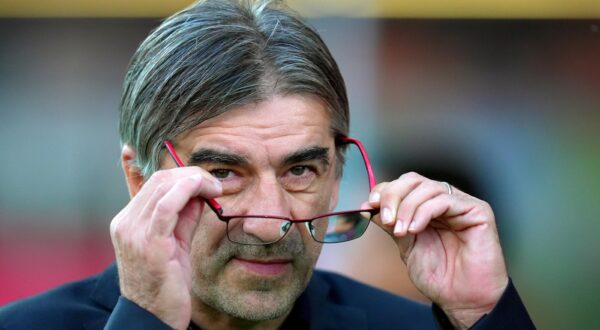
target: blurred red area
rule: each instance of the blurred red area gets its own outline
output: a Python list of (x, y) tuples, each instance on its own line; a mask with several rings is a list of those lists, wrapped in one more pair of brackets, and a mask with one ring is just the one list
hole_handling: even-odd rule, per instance
[(0, 230), (0, 306), (12, 301), (33, 295), (64, 283), (80, 279), (100, 271), (113, 261), (114, 257), (107, 228), (104, 232), (97, 232), (87, 231), (83, 232), (71, 230), (65, 231), (32, 231), (19, 228), (15, 230)]

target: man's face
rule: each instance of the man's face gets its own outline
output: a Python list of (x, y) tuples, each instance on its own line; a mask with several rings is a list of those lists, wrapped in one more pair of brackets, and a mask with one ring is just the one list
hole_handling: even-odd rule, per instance
[[(186, 164), (200, 166), (221, 180), (225, 195), (217, 199), (223, 208), (224, 215), (270, 215), (294, 218), (308, 218), (328, 212), (335, 207), (338, 186), (334, 140), (330, 130), (330, 120), (324, 103), (315, 97), (295, 95), (276, 96), (264, 102), (236, 108), (203, 123), (176, 140), (177, 149)], [(212, 211), (206, 206), (192, 242), (192, 290), (197, 302), (237, 318), (259, 321), (283, 316), (293, 307), (293, 303), (306, 286), (323, 245), (313, 240), (304, 224), (294, 224), (283, 240), (271, 245), (253, 246), (232, 243), (227, 239), (225, 222), (218, 220)], [(261, 228), (268, 224), (255, 218), (253, 225), (247, 227), (248, 234), (260, 236)]]

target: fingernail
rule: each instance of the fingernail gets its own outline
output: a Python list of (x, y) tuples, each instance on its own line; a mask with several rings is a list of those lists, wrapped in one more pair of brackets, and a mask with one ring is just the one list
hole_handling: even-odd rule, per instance
[(383, 223), (386, 224), (390, 224), (392, 221), (392, 214), (390, 209), (388, 208), (384, 208), (382, 212), (382, 216), (381, 218)]
[(374, 192), (370, 194), (369, 198), (369, 202), (374, 203), (379, 202), (381, 197), (379, 192)]
[(397, 219), (396, 224), (394, 228), (394, 234), (397, 235), (401, 233), (403, 229), (403, 222), (399, 219)]

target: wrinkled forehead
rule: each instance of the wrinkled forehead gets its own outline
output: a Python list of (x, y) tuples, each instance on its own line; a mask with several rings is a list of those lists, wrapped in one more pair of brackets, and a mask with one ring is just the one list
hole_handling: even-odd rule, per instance
[(334, 138), (331, 128), (330, 116), (325, 103), (316, 97), (300, 95), (290, 95), (286, 96), (275, 96), (265, 101), (234, 108), (218, 116), (205, 121), (177, 138), (176, 143), (179, 150), (188, 154), (199, 150), (208, 148), (229, 153), (237, 154), (247, 159), (253, 159), (260, 155), (272, 158), (280, 158), (303, 148), (312, 147), (334, 148)]

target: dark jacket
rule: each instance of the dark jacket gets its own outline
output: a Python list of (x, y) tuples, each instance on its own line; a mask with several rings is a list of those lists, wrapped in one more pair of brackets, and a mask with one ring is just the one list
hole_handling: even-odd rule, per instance
[[(316, 270), (307, 288), (296, 302), (293, 310), (283, 325), (283, 329), (425, 329), (444, 328), (448, 326), (447, 320), (442, 312), (438, 308), (418, 303), (366, 285), (336, 274)], [(120, 296), (116, 266), (113, 264), (102, 273), (78, 282), (70, 283), (33, 297), (16, 302), (0, 308), (0, 330), (19, 329), (169, 329), (169, 327), (151, 314), (134, 303)], [(475, 328), (480, 329), (530, 329), (535, 328), (511, 282), (500, 301), (493, 311), (477, 322)]]

